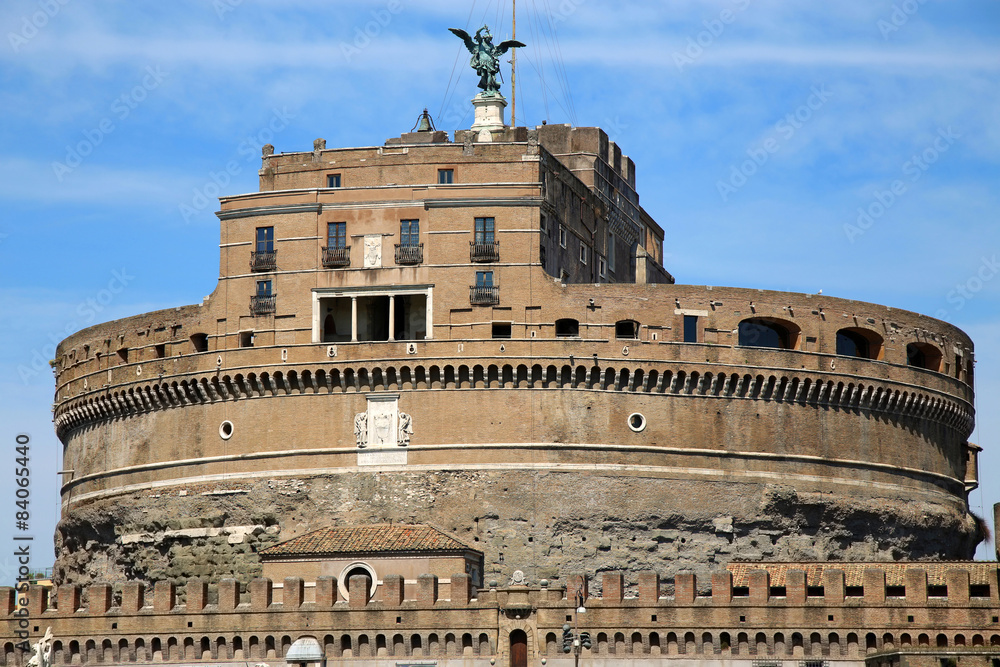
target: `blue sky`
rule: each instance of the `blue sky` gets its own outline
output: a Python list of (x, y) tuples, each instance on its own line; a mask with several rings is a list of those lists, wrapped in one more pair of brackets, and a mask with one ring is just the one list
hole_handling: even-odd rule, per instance
[[(769, 0), (670, 1), (522, 0), (518, 8), (518, 37), (529, 45), (518, 54), (517, 122), (601, 125), (636, 163), (641, 202), (666, 230), (666, 267), (683, 283), (817, 292), (936, 315), (964, 329), (976, 341), (978, 427), (971, 440), (982, 445), (982, 489), (972, 494), (972, 511), (986, 516), (1000, 499), (1000, 263), (1000, 87), (1000, 4), (986, 0), (846, 0), (835, 3), (792, 3)], [(217, 195), (256, 191), (260, 145), (270, 142), (280, 151), (311, 150), (313, 138), (326, 137), (329, 147), (374, 145), (411, 128), (424, 106), (448, 132), (470, 126), (475, 79), (449, 26), (474, 30), (485, 21), (499, 38), (510, 35), (510, 9), (497, 2), (183, 0), (151, 1), (7, 0), (0, 7), (0, 256), (4, 269), (0, 326), (0, 439), (12, 460), (16, 433), (32, 437), (32, 528), (37, 566), (51, 565), (50, 539), (56, 519), (60, 449), (51, 427), (53, 341), (90, 324), (160, 308), (195, 303), (213, 290), (218, 273)], [(14, 493), (0, 516), (0, 542), (11, 543)]]

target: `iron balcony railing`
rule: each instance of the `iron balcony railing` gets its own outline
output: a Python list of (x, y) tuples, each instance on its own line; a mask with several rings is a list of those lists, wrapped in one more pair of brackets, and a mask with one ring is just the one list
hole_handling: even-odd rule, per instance
[(423, 243), (417, 244), (395, 244), (395, 264), (406, 265), (419, 264), (423, 262)]
[(472, 262), (495, 262), (499, 261), (499, 241), (487, 243), (478, 243), (473, 240), (470, 244), (470, 254)]
[(323, 266), (327, 268), (350, 266), (350, 250), (351, 246), (342, 246), (338, 247), (323, 247)]
[(251, 271), (272, 271), (276, 270), (276, 251), (272, 250), (267, 252), (251, 252), (250, 267)]
[(478, 286), (474, 285), (470, 287), (470, 303), (473, 305), (494, 305), (499, 304), (499, 286), (495, 285), (487, 286)]
[(250, 311), (253, 316), (259, 316), (268, 314), (272, 314), (276, 312), (276, 294), (270, 294), (266, 295), (253, 295), (250, 299)]

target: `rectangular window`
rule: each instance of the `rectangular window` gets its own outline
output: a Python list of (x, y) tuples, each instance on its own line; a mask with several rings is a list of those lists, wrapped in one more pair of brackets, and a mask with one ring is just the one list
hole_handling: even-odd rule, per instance
[(454, 169), (438, 169), (438, 184), (452, 184), (454, 181)]
[(567, 244), (567, 234), (566, 230), (564, 226), (560, 225), (559, 230), (559, 243), (562, 248), (566, 248)]
[(607, 267), (606, 260), (602, 257), (598, 257), (598, 269), (600, 278), (606, 278), (607, 272)]
[(493, 271), (476, 271), (476, 287), (493, 287)]
[(274, 251), (274, 228), (269, 226), (270, 227), (258, 227), (256, 230), (256, 253), (269, 253)]
[(257, 283), (257, 290), (256, 295), (260, 297), (271, 296), (272, 292), (271, 290), (272, 280), (258, 280)]
[(493, 322), (492, 327), (492, 338), (497, 339), (510, 339), (512, 334), (512, 326), (510, 322)]
[(415, 246), (419, 244), (419, 220), (401, 220), (400, 225), (400, 245), (407, 246)]
[(688, 315), (684, 315), (683, 332), (684, 337), (683, 341), (687, 343), (694, 343), (698, 342), (698, 316)]
[(588, 247), (581, 241), (579, 256), (580, 260), (582, 264), (586, 265), (588, 260)]
[(540, 264), (544, 267), (546, 263), (546, 246), (541, 244), (539, 248), (540, 256)]
[(341, 174), (337, 173), (338, 174), (331, 174), (327, 175), (327, 188), (341, 188)]
[(543, 233), (547, 231), (547, 227), (546, 216), (541, 214), (540, 219), (540, 229)]
[(342, 248), (346, 247), (346, 222), (333, 222), (328, 224), (328, 248)]
[(475, 218), (475, 244), (494, 244), (495, 220), (491, 217), (484, 217), (482, 218)]

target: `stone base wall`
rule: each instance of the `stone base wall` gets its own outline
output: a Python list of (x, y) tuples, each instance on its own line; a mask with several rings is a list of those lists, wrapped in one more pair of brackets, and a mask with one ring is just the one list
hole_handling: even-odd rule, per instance
[(256, 553), (266, 546), (327, 525), (429, 522), (448, 530), (485, 554), (484, 580), (506, 583), (515, 569), (524, 571), (530, 581), (557, 580), (560, 572), (626, 571), (626, 585), (633, 585), (636, 571), (655, 569), (669, 576), (688, 571), (705, 574), (730, 561), (969, 559), (980, 536), (973, 520), (954, 504), (909, 499), (906, 503), (853, 490), (849, 493), (820, 488), (806, 493), (781, 484), (741, 481), (708, 481), (675, 476), (566, 471), (501, 469), (453, 472), (355, 471), (334, 474), (239, 481), (136, 492), (73, 506), (57, 528), (55, 577), (58, 583), (135, 580), (182, 583), (191, 578), (218, 579), (230, 577), (246, 582), (262, 573)]

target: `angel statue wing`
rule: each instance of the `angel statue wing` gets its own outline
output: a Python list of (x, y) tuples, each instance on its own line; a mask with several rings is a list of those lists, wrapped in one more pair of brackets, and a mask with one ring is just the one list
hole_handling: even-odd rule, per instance
[(461, 29), (449, 28), (449, 30), (463, 40), (467, 49), (472, 53), (475, 53), (476, 46), (470, 35), (465, 31)]
[(510, 48), (525, 47), (526, 45), (520, 41), (514, 40), (506, 40), (497, 45), (496, 50), (498, 55), (501, 55), (507, 52)]

